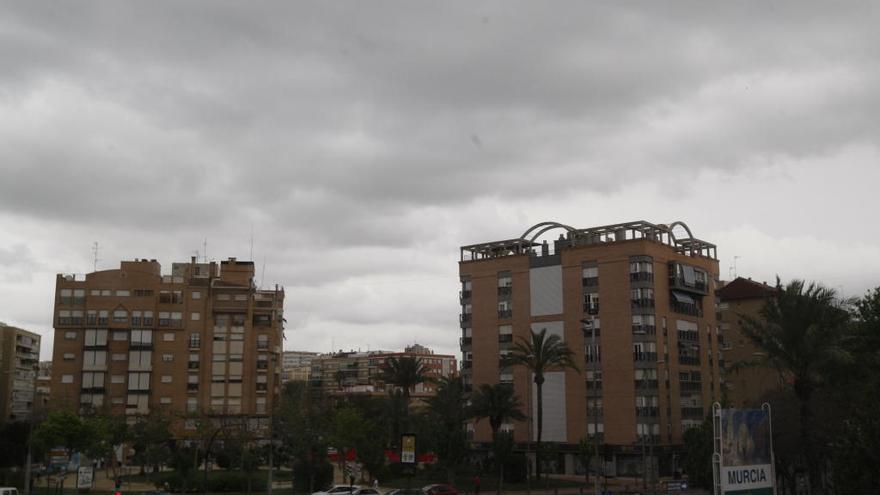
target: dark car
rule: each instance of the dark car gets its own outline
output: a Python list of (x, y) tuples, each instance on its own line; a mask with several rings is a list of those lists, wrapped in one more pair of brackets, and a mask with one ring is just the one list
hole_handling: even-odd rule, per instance
[(414, 488), (406, 488), (402, 489), (396, 489), (390, 490), (384, 494), (386, 495), (425, 495), (425, 493), (422, 489)]
[(450, 485), (444, 484), (434, 484), (423, 487), (422, 489), (426, 495), (459, 495), (459, 492), (455, 488)]

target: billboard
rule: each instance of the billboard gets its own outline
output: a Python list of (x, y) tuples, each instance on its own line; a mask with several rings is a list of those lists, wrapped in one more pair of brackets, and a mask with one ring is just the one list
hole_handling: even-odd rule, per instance
[(765, 409), (755, 410), (725, 409), (716, 408), (716, 437), (720, 442), (720, 450), (718, 458), (717, 484), (722, 495), (773, 495), (775, 483), (773, 472), (773, 462), (770, 409), (768, 405)]
[(413, 434), (405, 434), (401, 436), (401, 449), (400, 462), (404, 464), (416, 464), (416, 436)]

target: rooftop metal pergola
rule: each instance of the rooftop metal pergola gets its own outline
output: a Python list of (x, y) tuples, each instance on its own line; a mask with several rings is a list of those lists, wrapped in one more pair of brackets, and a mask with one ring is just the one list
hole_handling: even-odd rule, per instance
[[(560, 239), (564, 247), (575, 247), (596, 244), (622, 242), (643, 239), (668, 245), (680, 254), (717, 259), (717, 247), (713, 244), (695, 238), (690, 229), (684, 222), (676, 221), (669, 224), (655, 224), (644, 221), (631, 222), (579, 229), (555, 222), (541, 222), (527, 229), (519, 238), (469, 245), (460, 247), (461, 261), (477, 260), (518, 255), (539, 255), (540, 251), (532, 249), (543, 244), (535, 242), (539, 236), (551, 230), (560, 229), (567, 231)], [(680, 231), (677, 236), (674, 231), (677, 227)]]

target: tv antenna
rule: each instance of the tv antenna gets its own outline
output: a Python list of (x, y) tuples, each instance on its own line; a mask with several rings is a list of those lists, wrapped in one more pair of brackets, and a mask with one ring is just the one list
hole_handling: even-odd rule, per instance
[(93, 254), (93, 272), (97, 272), (97, 264), (99, 260), (98, 256), (99, 250), (99, 244), (96, 240), (93, 244), (92, 248)]
[(739, 256), (734, 256), (732, 265), (729, 268), (729, 278), (733, 279), (737, 278), (737, 260), (741, 257)]

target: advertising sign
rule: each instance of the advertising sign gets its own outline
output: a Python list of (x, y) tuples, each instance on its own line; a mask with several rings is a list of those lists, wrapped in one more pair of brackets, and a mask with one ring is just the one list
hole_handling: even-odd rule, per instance
[(76, 485), (77, 489), (89, 489), (92, 487), (93, 479), (93, 467), (89, 466), (80, 466), (77, 471), (77, 481)]
[(771, 427), (769, 408), (765, 410), (720, 409), (720, 436), (721, 444), (719, 478), (722, 495), (774, 495), (774, 486)]
[(412, 434), (405, 434), (401, 436), (401, 463), (406, 464), (416, 464), (416, 435)]

